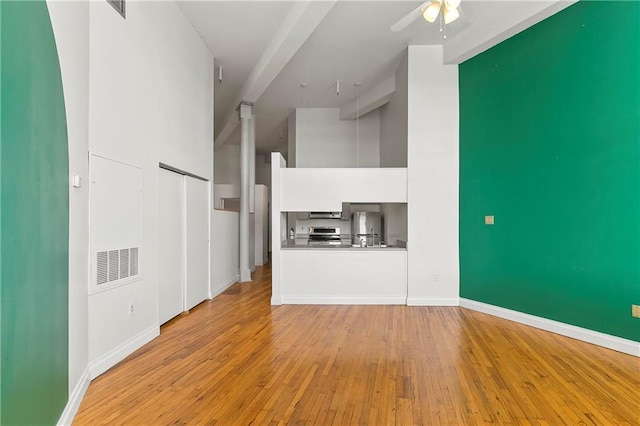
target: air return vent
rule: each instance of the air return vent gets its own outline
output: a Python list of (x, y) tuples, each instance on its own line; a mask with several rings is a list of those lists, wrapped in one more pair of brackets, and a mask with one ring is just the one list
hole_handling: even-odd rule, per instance
[(97, 252), (97, 257), (96, 261), (97, 267), (97, 277), (96, 282), (98, 285), (108, 283), (108, 255), (107, 251)]
[(136, 246), (135, 248), (131, 248), (130, 255), (130, 274), (133, 275), (137, 275), (138, 273), (138, 249)]
[(119, 279), (119, 250), (113, 250), (109, 252), (109, 281), (115, 281)]
[(110, 283), (138, 275), (138, 247), (115, 250), (97, 252), (96, 257), (96, 284), (99, 285)]
[(125, 278), (129, 276), (129, 249), (121, 249), (120, 252), (120, 278)]

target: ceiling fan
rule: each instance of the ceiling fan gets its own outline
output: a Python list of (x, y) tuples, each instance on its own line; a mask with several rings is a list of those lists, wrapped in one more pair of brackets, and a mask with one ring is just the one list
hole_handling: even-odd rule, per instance
[(443, 24), (445, 25), (455, 21), (461, 16), (462, 9), (459, 7), (462, 0), (431, 0), (425, 2), (410, 12), (390, 27), (390, 30), (396, 32), (402, 31), (421, 16), (429, 22), (433, 23), (440, 16), (441, 31), (443, 31)]

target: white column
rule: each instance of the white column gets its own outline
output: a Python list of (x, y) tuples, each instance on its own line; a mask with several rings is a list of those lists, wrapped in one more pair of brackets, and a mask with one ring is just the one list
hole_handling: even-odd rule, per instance
[(249, 129), (249, 153), (250, 157), (249, 164), (249, 201), (250, 223), (250, 237), (249, 266), (251, 271), (255, 271), (255, 240), (256, 242), (255, 233), (255, 185), (255, 114), (252, 114)]
[(240, 162), (241, 174), (240, 197), (240, 282), (251, 282), (251, 273), (249, 264), (250, 244), (250, 219), (249, 210), (250, 188), (250, 125), (252, 108), (251, 104), (243, 102), (239, 105), (240, 121), (240, 134), (241, 138), (240, 149)]
[(250, 148), (250, 190), (249, 209), (250, 213), (255, 213), (255, 175), (256, 159), (255, 136), (256, 118), (255, 114), (252, 114), (250, 124), (249, 140)]
[[(458, 193), (459, 183), (459, 112), (458, 69), (456, 65), (443, 65), (442, 60), (442, 46), (408, 46), (408, 98), (407, 102), (408, 196), (407, 215), (408, 231), (408, 305), (432, 305), (443, 306), (459, 304), (459, 241), (458, 237), (459, 215)], [(428, 127), (424, 118), (427, 114), (430, 118)]]

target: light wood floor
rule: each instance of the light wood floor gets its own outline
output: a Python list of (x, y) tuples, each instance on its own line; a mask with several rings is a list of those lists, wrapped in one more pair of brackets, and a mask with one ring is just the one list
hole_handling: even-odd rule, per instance
[(640, 360), (634, 357), (461, 308), (447, 307), (365, 306), (270, 306), (270, 268), (257, 268), (253, 284), (236, 284), (224, 293), (162, 327), (160, 336), (90, 384), (74, 424), (203, 424), (238, 425), (261, 424), (368, 425), (455, 424), (586, 424), (607, 425), (640, 424)]

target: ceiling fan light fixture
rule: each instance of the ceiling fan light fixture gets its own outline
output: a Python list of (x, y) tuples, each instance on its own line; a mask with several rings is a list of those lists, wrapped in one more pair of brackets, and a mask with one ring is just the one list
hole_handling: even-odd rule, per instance
[(423, 16), (426, 21), (433, 23), (436, 19), (439, 13), (442, 6), (442, 3), (438, 0), (433, 0), (425, 9), (423, 13)]
[(444, 20), (445, 24), (449, 24), (449, 23), (453, 22), (461, 16), (456, 8), (451, 9), (446, 7), (444, 9)]

